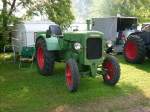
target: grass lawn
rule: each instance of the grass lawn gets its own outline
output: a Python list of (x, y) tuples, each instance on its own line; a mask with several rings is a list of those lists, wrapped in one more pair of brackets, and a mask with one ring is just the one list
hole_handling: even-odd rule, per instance
[(41, 76), (38, 72), (35, 65), (33, 68), (21, 69), (18, 68), (18, 64), (14, 64), (10, 63), (5, 64), (1, 63), (0, 66), (0, 112), (150, 112), (150, 60), (146, 60), (146, 62), (140, 65), (130, 64), (125, 62), (122, 56), (117, 56), (120, 62), (121, 68), (121, 78), (118, 84), (114, 87), (110, 87), (104, 84), (103, 83), (102, 77), (93, 78), (89, 77), (85, 77), (81, 78), (81, 81), (79, 89), (76, 93), (69, 93), (65, 85), (64, 68), (65, 65), (63, 63), (59, 64), (56, 64), (55, 68), (54, 75), (47, 77)]

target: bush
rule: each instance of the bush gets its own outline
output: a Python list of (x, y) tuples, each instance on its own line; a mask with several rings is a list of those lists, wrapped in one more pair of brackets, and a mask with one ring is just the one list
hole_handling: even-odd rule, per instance
[(0, 33), (0, 52), (3, 52), (4, 45), (9, 44), (10, 44), (8, 37), (9, 37), (8, 31), (5, 31), (1, 30)]

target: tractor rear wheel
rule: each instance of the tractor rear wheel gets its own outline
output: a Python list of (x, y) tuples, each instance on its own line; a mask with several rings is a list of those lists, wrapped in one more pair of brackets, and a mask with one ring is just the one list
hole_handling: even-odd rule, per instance
[(140, 63), (144, 62), (146, 54), (145, 46), (143, 41), (139, 36), (135, 35), (130, 35), (126, 42), (124, 46), (124, 53), (123, 51), (125, 60), (131, 63)]
[(54, 56), (54, 52), (49, 51), (47, 50), (45, 40), (40, 38), (40, 39), (37, 40), (36, 45), (36, 60), (38, 69), (41, 74), (46, 76), (52, 74), (54, 66), (54, 60), (55, 62)]
[(111, 56), (107, 56), (104, 60), (102, 64), (103, 76), (104, 83), (109, 85), (113, 86), (119, 81), (120, 77), (120, 66), (118, 62), (115, 57)]
[(76, 61), (73, 59), (69, 59), (66, 63), (66, 68), (65, 72), (66, 78), (66, 83), (67, 87), (71, 93), (72, 92), (77, 91), (79, 85), (80, 79), (80, 77), (78, 67)]

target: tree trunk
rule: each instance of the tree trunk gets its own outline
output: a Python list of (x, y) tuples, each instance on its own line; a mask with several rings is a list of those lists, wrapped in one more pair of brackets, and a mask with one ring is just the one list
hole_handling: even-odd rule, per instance
[(12, 0), (14, 1), (12, 2), (10, 10), (8, 15), (11, 16), (15, 6), (16, 2), (16, 0)]
[(7, 32), (8, 22), (7, 9), (7, 0), (2, 0), (3, 4), (2, 15), (3, 20), (2, 18), (2, 23), (4, 30), (6, 30)]
[(6, 43), (6, 39), (8, 38), (8, 19), (7, 6), (7, 0), (2, 0), (3, 7), (2, 12), (2, 32), (1, 45), (0, 45), (3, 49), (3, 47)]

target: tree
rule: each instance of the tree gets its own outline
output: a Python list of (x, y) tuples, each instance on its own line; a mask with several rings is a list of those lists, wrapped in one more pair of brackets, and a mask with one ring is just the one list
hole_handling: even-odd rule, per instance
[[(34, 15), (47, 15), (50, 20), (58, 24), (63, 28), (69, 26), (74, 18), (74, 17), (71, 10), (71, 1), (69, 0), (2, 0), (2, 3), (0, 0), (0, 4), (2, 4), (2, 10), (0, 13), (0, 22), (3, 29), (1, 29), (3, 33), (3, 40), (1, 36), (0, 41), (3, 41), (4, 37), (7, 37), (8, 26), (9, 24), (13, 24), (19, 21), (19, 20), (32, 19), (30, 18)], [(15, 13), (19, 11), (21, 12), (19, 13), (25, 13), (20, 17), (18, 17)]]
[(16, 11), (19, 10), (25, 9), (27, 11), (25, 11), (26, 13), (21, 17), (24, 19), (26, 19), (32, 17), (34, 15), (43, 14), (47, 15), (49, 19), (55, 22), (63, 27), (63, 26), (67, 26), (71, 23), (74, 18), (74, 17), (71, 10), (71, 1), (69, 0), (36, 0), (2, 0), (2, 2), (3, 6), (2, 11), (0, 15), (2, 15), (2, 19), (3, 27), (5, 27), (7, 30), (7, 26), (9, 23), (13, 23), (15, 19), (12, 19), (12, 17), (17, 19), (18, 18), (15, 14)]
[(68, 27), (71, 23), (74, 18), (74, 17), (71, 10), (71, 1), (69, 0), (47, 0), (44, 2), (39, 4), (39, 2), (36, 7), (36, 8), (39, 7), (41, 8), (42, 6), (42, 9), (37, 9), (33, 12), (38, 12), (39, 10), (41, 14), (45, 14), (47, 15), (49, 19), (58, 24), (63, 28)]
[(91, 5), (92, 9), (91, 7), (91, 12), (93, 12), (89, 15), (92, 16), (99, 16), (97, 17), (104, 16), (116, 16), (118, 13), (123, 16), (134, 16), (138, 17), (140, 22), (149, 21), (150, 19), (150, 0), (137, 0), (139, 1), (135, 0), (90, 0), (94, 2)]
[(117, 0), (113, 2), (115, 3), (114, 4), (116, 12), (119, 11), (120, 14), (126, 16), (137, 16), (139, 19), (139, 21), (144, 21), (148, 19), (149, 17), (150, 19), (150, 1), (148, 0), (137, 0), (139, 1), (131, 0)]
[(17, 16), (14, 15), (16, 14), (14, 14), (17, 9), (18, 11), (18, 8), (23, 7), (24, 8), (28, 6), (28, 5), (32, 3), (32, 1), (30, 0), (2, 0), (2, 5), (3, 5), (1, 14), (0, 15), (2, 15), (2, 19), (1, 17), (2, 21), (2, 25), (5, 31), (6, 29), (7, 31), (8, 25), (9, 24), (10, 24), (14, 22), (15, 20), (16, 18), (17, 20)]
[(9, 25), (14, 23), (18, 20), (17, 16), (14, 15), (14, 13), (18, 7), (23, 6), (24, 6), (24, 7), (30, 3), (30, 0), (2, 0), (1, 2), (0, 0), (0, 4), (2, 4), (2, 9), (0, 9), (1, 10), (0, 15), (0, 24), (1, 22), (0, 27), (0, 48), (2, 49), (4, 45), (9, 41), (6, 41), (10, 38), (8, 38), (9, 36), (9, 31), (10, 33), (8, 26)]
[(48, 14), (49, 19), (52, 20), (58, 24), (62, 27), (68, 27), (71, 23), (74, 18), (74, 17), (71, 11), (71, 4), (70, 0), (61, 0), (56, 2), (52, 1), (54, 2), (51, 1), (51, 4), (45, 3), (45, 5), (44, 5), (46, 10), (46, 14)]

